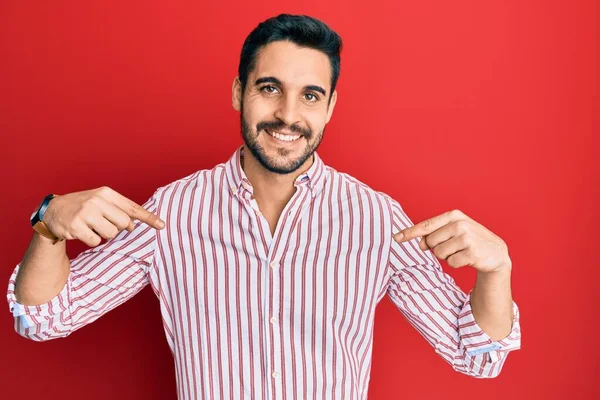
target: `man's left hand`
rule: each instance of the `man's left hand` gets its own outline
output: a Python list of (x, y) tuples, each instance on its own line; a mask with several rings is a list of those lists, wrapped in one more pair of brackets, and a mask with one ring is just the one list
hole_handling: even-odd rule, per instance
[(419, 247), (423, 250), (431, 249), (436, 258), (446, 260), (451, 267), (456, 268), (468, 265), (483, 273), (494, 272), (511, 269), (512, 265), (506, 243), (499, 237), (486, 228), (458, 210), (453, 210), (423, 221), (399, 232), (394, 235), (394, 240), (400, 243), (420, 236), (424, 238), (419, 242)]

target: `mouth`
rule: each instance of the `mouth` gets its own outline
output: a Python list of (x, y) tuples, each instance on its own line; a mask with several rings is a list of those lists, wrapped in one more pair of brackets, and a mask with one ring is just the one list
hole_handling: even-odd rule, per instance
[(288, 143), (292, 143), (296, 141), (302, 137), (302, 135), (296, 135), (284, 134), (274, 131), (270, 131), (265, 129), (265, 132), (271, 137), (275, 139), (280, 142)]

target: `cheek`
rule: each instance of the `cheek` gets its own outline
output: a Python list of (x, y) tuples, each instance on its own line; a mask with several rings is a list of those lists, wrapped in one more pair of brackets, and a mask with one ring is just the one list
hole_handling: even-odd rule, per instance
[(326, 122), (326, 118), (327, 114), (321, 111), (319, 112), (312, 112), (306, 115), (306, 122), (308, 126), (315, 135), (319, 133), (324, 129)]
[(244, 102), (244, 117), (249, 124), (251, 124), (254, 129), (259, 122), (270, 121), (274, 121), (274, 108), (267, 103), (269, 102), (261, 101), (258, 99), (250, 99)]

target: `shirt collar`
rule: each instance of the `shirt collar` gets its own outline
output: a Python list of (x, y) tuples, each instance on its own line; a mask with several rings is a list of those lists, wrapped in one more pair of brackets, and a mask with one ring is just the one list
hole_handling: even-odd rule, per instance
[[(252, 195), (252, 186), (241, 166), (241, 161), (244, 153), (242, 145), (234, 153), (225, 165), (226, 174), (229, 186), (229, 191), (234, 195), (239, 196), (243, 188)], [(295, 182), (295, 186), (305, 185), (310, 189), (313, 198), (320, 193), (324, 186), (325, 182), (325, 165), (315, 150), (313, 163), (307, 171), (296, 178)]]

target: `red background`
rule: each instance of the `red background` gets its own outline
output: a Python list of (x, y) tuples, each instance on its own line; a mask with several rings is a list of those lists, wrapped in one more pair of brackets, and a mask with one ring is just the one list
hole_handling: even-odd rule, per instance
[[(597, 1), (507, 1), (445, 0), (345, 2), (297, 1), (255, 1), (250, 2), (144, 1), (29, 2), (3, 1), (0, 6), (0, 166), (2, 172), (0, 280), (4, 287), (32, 237), (28, 216), (47, 193), (67, 193), (106, 185), (143, 203), (158, 186), (227, 160), (241, 141), (238, 116), (231, 107), (231, 88), (244, 38), (260, 21), (281, 12), (305, 13), (322, 19), (342, 35), (344, 42), (338, 104), (319, 152), (327, 164), (395, 197), (415, 223), (457, 207), (507, 241), (514, 267), (513, 291), (522, 313), (523, 349), (511, 354), (499, 378), (482, 381), (456, 373), (432, 350), (386, 298), (377, 310), (370, 399), (586, 399), (599, 398), (597, 329), (599, 264), (593, 252), (598, 248), (598, 10)], [(0, 319), (0, 398), (99, 399), (170, 399), (175, 397), (174, 369), (161, 324), (158, 303), (149, 289), (65, 340), (36, 343), (17, 336), (8, 309)], [(474, 271), (465, 268), (449, 271), (466, 291), (474, 284)], [(69, 256), (73, 257), (85, 248), (80, 242), (68, 242)]]

